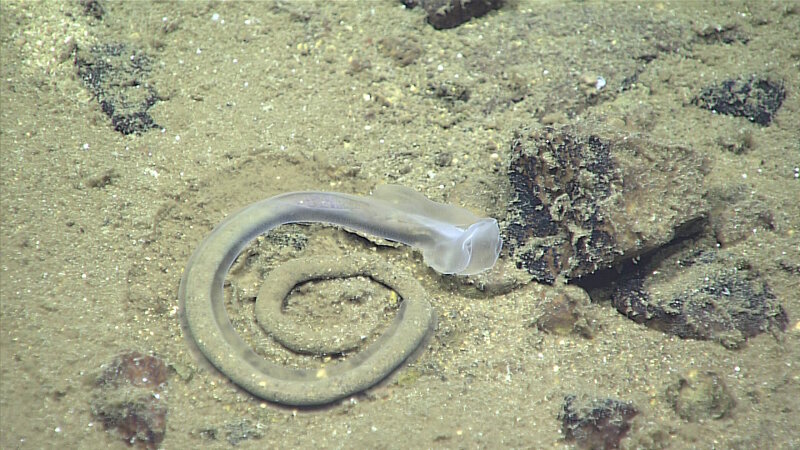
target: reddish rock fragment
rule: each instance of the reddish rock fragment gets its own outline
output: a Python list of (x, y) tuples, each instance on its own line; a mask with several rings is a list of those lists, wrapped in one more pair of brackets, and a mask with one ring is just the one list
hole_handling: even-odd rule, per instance
[(533, 324), (540, 330), (550, 334), (565, 335), (576, 333), (586, 338), (592, 338), (594, 330), (588, 311), (591, 300), (585, 291), (575, 286), (562, 286), (557, 289), (547, 290), (542, 303), (543, 312), (535, 320)]
[(91, 405), (92, 412), (104, 425), (106, 429), (112, 431), (129, 444), (149, 449), (155, 449), (163, 441), (166, 430), (166, 417), (167, 413), (166, 394), (168, 371), (166, 364), (157, 357), (145, 355), (139, 352), (131, 351), (119, 355), (110, 363), (102, 367), (102, 371), (96, 381), (96, 386)]
[(631, 428), (631, 421), (639, 413), (632, 404), (612, 399), (596, 399), (591, 401), (580, 399), (574, 395), (567, 395), (558, 418), (562, 421), (562, 431), (567, 441), (576, 443), (579, 448), (597, 450), (614, 449), (619, 448), (620, 442)]
[(480, 17), (493, 10), (498, 9), (503, 5), (504, 0), (423, 0), (422, 5), (428, 14), (427, 21), (436, 29), (448, 29), (457, 27), (473, 18)]

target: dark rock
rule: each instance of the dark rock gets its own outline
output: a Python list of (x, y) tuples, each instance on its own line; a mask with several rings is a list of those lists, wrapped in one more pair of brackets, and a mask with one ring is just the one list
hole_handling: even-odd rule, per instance
[(693, 242), (687, 241), (678, 246), (665, 248), (654, 255), (649, 262), (640, 264), (639, 269), (624, 276), (612, 296), (612, 302), (619, 311), (636, 322), (661, 331), (684, 338), (718, 341), (727, 348), (737, 348), (742, 346), (748, 338), (772, 329), (785, 330), (788, 320), (786, 313), (766, 283), (749, 263), (726, 252), (696, 247)]
[(695, 31), (700, 41), (708, 45), (719, 44), (729, 45), (736, 43), (746, 45), (750, 40), (749, 36), (738, 28), (735, 24), (731, 24), (724, 26), (707, 26)]
[(717, 85), (704, 88), (700, 94), (691, 101), (698, 107), (717, 113), (737, 117), (745, 117), (751, 121), (763, 126), (768, 126), (786, 98), (786, 92), (783, 82), (778, 82), (753, 76), (748, 79), (727, 80)]
[(473, 18), (480, 17), (493, 10), (499, 9), (503, 4), (505, 0), (425, 0), (421, 3), (427, 14), (427, 22), (437, 29), (448, 29), (457, 27)]
[(701, 373), (697, 371), (692, 371), (669, 387), (666, 394), (669, 401), (678, 415), (687, 421), (696, 422), (707, 419), (719, 419), (728, 415), (735, 405), (735, 401), (721, 377), (717, 374), (712, 372)]
[(523, 131), (513, 140), (508, 174), (513, 192), (504, 229), (507, 246), (518, 267), (527, 270), (536, 281), (551, 284), (559, 277), (575, 279), (609, 267), (669, 242), (680, 228), (705, 217), (707, 210), (703, 196), (704, 160), (688, 148), (667, 147), (630, 135), (612, 135), (604, 138), (594, 132), (584, 133), (571, 127), (557, 129), (547, 127), (541, 130)]
[(619, 448), (620, 442), (631, 428), (631, 421), (639, 413), (632, 404), (612, 399), (601, 399), (589, 400), (572, 395), (565, 396), (559, 419), (562, 423), (562, 430), (568, 442), (575, 442), (580, 448), (598, 450)]
[(96, 380), (96, 387), (91, 404), (92, 413), (102, 422), (107, 430), (111, 430), (128, 444), (150, 449), (157, 448), (165, 437), (167, 412), (166, 395), (168, 372), (166, 364), (157, 357), (145, 355), (139, 352), (133, 351), (118, 355), (111, 363), (102, 367), (101, 373)]
[(98, 0), (79, 0), (79, 4), (82, 6), (84, 15), (93, 17), (98, 20), (102, 20), (105, 13), (105, 9), (102, 3)]
[(447, 102), (452, 103), (457, 101), (466, 102), (469, 100), (471, 94), (469, 88), (449, 81), (448, 82), (438, 83), (429, 83), (426, 92), (429, 96), (447, 101)]
[(440, 167), (447, 167), (451, 165), (453, 158), (452, 153), (448, 152), (440, 152), (436, 154), (434, 161), (435, 164)]
[(140, 134), (154, 128), (159, 128), (147, 111), (160, 99), (155, 88), (147, 80), (150, 71), (151, 61), (148, 55), (123, 43), (108, 43), (93, 46), (87, 50), (79, 48), (75, 61), (78, 75), (100, 104), (102, 110), (111, 120), (115, 130), (125, 135), (135, 133)]

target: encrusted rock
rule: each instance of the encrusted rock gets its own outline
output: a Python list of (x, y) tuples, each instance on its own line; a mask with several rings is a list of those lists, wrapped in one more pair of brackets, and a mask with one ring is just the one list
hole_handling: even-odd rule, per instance
[(786, 97), (786, 91), (783, 82), (754, 76), (744, 79), (729, 79), (718, 84), (704, 88), (700, 94), (691, 101), (700, 108), (709, 110), (715, 113), (737, 117), (743, 117), (762, 126), (768, 126), (781, 106)]
[(151, 59), (146, 53), (125, 43), (106, 43), (93, 46), (87, 49), (79, 47), (75, 61), (78, 75), (100, 104), (103, 112), (110, 118), (115, 130), (125, 135), (135, 133), (140, 134), (159, 126), (149, 114), (149, 110), (160, 98), (155, 88), (149, 81)]
[(703, 184), (705, 166), (703, 158), (688, 148), (664, 146), (636, 136), (607, 133), (601, 135), (594, 126), (591, 132), (584, 132), (573, 127), (522, 130), (512, 142), (509, 175), (513, 191), (505, 227), (506, 243), (518, 267), (527, 270), (536, 281), (551, 284), (558, 278), (574, 279), (614, 265), (665, 244), (673, 238), (677, 230), (703, 218), (707, 213)]
[(747, 339), (770, 329), (785, 330), (788, 323), (787, 314), (774, 295), (766, 282), (747, 260), (735, 256), (724, 250), (717, 251), (689, 240), (677, 247), (668, 247), (655, 254), (621, 279), (612, 297), (612, 302), (619, 311), (635, 321), (655, 329), (684, 338), (718, 341), (727, 348), (740, 348)]

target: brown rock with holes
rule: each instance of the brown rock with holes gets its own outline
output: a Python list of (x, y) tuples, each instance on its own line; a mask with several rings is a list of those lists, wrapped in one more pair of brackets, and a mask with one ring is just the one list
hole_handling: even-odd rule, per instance
[(111, 363), (101, 367), (101, 372), (96, 381), (96, 387), (92, 397), (91, 407), (93, 415), (103, 422), (106, 429), (116, 434), (128, 444), (149, 449), (157, 448), (165, 437), (167, 412), (166, 395), (168, 372), (167, 366), (161, 359), (134, 351), (119, 354)]
[(704, 159), (692, 150), (684, 147), (665, 146), (638, 136), (604, 131), (599, 125), (581, 127), (546, 128), (520, 131), (512, 142), (508, 174), (513, 192), (505, 226), (505, 235), (509, 251), (519, 268), (527, 270), (535, 281), (551, 284), (558, 278), (576, 279), (652, 250), (670, 241), (681, 230), (699, 221), (707, 215), (703, 184), (706, 169)]

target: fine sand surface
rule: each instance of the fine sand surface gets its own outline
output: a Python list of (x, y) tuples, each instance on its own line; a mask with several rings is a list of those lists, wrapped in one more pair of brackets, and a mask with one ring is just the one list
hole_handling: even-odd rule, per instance
[[(800, 107), (800, 5), (793, 1), (741, 2), (545, 2), (517, 0), (455, 29), (438, 31), (426, 23), (422, 8), (407, 9), (399, 1), (128, 2), (2, 2), (0, 8), (0, 448), (128, 448), (93, 412), (112, 395), (97, 385), (103, 366), (131, 349), (164, 361), (168, 384), (154, 393), (167, 412), (163, 448), (569, 448), (560, 417), (567, 396), (630, 405), (638, 411), (620, 445), (626, 448), (800, 448)], [(295, 257), (376, 255), (419, 280), (437, 316), (436, 328), (414, 361), (368, 392), (314, 411), (280, 407), (250, 396), (196, 357), (181, 327), (178, 292), (182, 271), (195, 247), (227, 214), (255, 201), (291, 190), (330, 190), (367, 196), (375, 185), (393, 183), (503, 221), (512, 195), (507, 173), (513, 139), (519, 131), (590, 123), (666, 146), (684, 146), (705, 159), (705, 191), (723, 217), (745, 217), (724, 250), (747, 261), (787, 313), (785, 331), (774, 327), (732, 350), (713, 340), (682, 339), (630, 321), (599, 294), (581, 308), (581, 332), (550, 332), (534, 325), (560, 290), (535, 283), (502, 283), (516, 269), (505, 253), (493, 272), (471, 281), (435, 273), (409, 247), (391, 247), (331, 227), (291, 225), (253, 243), (228, 276), (228, 314), (243, 337), (276, 363), (294, 366), (319, 364), (270, 343), (254, 322), (252, 301), (268, 271)], [(322, 281), (289, 296), (299, 324), (371, 336), (390, 322), (398, 304), (396, 294), (367, 279)], [(786, 95), (768, 125), (709, 111), (692, 102), (706, 87), (755, 77), (782, 86)], [(762, 220), (753, 227), (746, 210), (755, 205)], [(675, 397), (683, 389), (690, 414)], [(331, 298), (355, 301), (318, 306)]]

